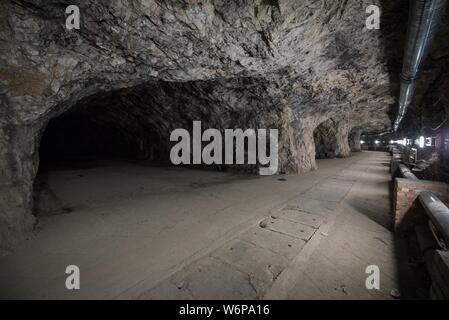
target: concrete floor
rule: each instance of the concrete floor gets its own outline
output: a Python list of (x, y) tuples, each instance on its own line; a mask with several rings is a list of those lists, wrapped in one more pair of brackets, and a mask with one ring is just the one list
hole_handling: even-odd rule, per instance
[[(398, 265), (407, 260), (390, 231), (389, 154), (377, 152), (363, 152), (346, 159), (319, 160), (319, 171), (298, 175), (262, 177), (172, 167), (168, 168), (123, 163), (68, 170), (53, 170), (40, 177), (47, 187), (42, 202), (51, 213), (41, 217), (37, 235), (25, 243), (11, 255), (0, 258), (0, 298), (60, 298), (187, 299), (273, 299), (332, 298), (389, 299), (391, 289), (399, 287), (403, 277), (413, 275), (407, 272), (398, 276)], [(78, 265), (81, 272), (81, 290), (70, 291), (65, 288), (66, 265)], [(381, 290), (370, 291), (365, 288), (366, 266), (376, 264), (381, 270)]]

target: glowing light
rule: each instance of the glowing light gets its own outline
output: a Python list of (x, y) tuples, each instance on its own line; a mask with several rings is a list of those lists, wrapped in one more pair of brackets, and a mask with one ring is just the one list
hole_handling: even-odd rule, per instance
[(392, 140), (391, 139), (389, 143), (392, 144), (396, 142)]
[(362, 140), (361, 139), (360, 144), (364, 144), (365, 142), (366, 141)]
[(375, 144), (379, 144), (381, 142), (379, 140), (375, 140)]
[(405, 138), (403, 138), (402, 143), (403, 146), (406, 146), (407, 144), (407, 139)]
[(425, 140), (423, 136), (420, 136), (419, 141), (419, 146), (420, 148), (424, 148)]

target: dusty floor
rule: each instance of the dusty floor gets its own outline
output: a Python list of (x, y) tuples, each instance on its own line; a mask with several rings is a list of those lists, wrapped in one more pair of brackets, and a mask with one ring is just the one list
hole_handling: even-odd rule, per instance
[[(41, 217), (37, 235), (25, 243), (11, 255), (0, 258), (0, 298), (195, 298), (275, 299), (334, 298), (389, 299), (391, 289), (401, 287), (401, 283), (414, 282), (409, 271), (398, 274), (398, 266), (408, 260), (390, 231), (389, 155), (381, 152), (363, 152), (346, 159), (319, 160), (319, 171), (301, 175), (261, 177), (179, 168), (154, 167), (132, 164), (109, 164), (72, 170), (54, 170), (41, 177), (49, 191), (40, 198), (42, 210), (53, 211)], [(81, 290), (70, 291), (65, 288), (66, 265), (78, 265), (81, 272)], [(381, 290), (366, 290), (367, 265), (379, 265)]]

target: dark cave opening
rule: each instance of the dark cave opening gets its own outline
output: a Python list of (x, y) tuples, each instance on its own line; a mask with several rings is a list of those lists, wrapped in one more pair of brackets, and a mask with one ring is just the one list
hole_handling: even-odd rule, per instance
[[(153, 125), (151, 114), (144, 114), (148, 109), (146, 105), (124, 103), (123, 92), (119, 91), (99, 94), (79, 101), (68, 110), (50, 120), (42, 133), (39, 148), (39, 169), (34, 184), (33, 197), (34, 201), (33, 214), (38, 217), (62, 214), (78, 211), (83, 206), (87, 207), (94, 203), (103, 201), (102, 194), (110, 188), (119, 194), (133, 194), (139, 187), (139, 181), (132, 180), (128, 186), (121, 186), (122, 177), (117, 176), (116, 171), (124, 176), (131, 175), (140, 167), (164, 167), (169, 166), (167, 151), (169, 147), (166, 141), (162, 139), (165, 135)], [(80, 188), (80, 183), (84, 190), (79, 197), (70, 195)], [(149, 174), (145, 179), (151, 179), (151, 174)]]
[(135, 106), (130, 107), (123, 103), (122, 98), (119, 94), (113, 92), (96, 96), (82, 100), (69, 110), (50, 120), (42, 134), (39, 151), (40, 165), (40, 171), (62, 166), (81, 166), (98, 161), (134, 161), (159, 162), (167, 159), (167, 153), (162, 151), (168, 147), (163, 145), (160, 133), (151, 122), (150, 116), (139, 112), (139, 107)]
[(40, 147), (40, 156), (41, 166), (46, 167), (50, 167), (60, 162), (84, 161), (114, 159), (115, 160), (160, 160), (160, 151), (159, 147), (160, 141), (159, 135), (156, 130), (149, 129), (140, 136), (135, 136), (132, 134), (133, 128), (120, 128), (120, 124), (107, 122), (100, 118), (93, 118), (80, 114), (71, 114), (67, 115), (63, 115), (50, 121), (42, 137)]
[(315, 159), (323, 159), (334, 158), (337, 156), (336, 152), (337, 148), (336, 131), (336, 126), (333, 120), (329, 118), (329, 120), (323, 122), (315, 128), (314, 132), (315, 150)]

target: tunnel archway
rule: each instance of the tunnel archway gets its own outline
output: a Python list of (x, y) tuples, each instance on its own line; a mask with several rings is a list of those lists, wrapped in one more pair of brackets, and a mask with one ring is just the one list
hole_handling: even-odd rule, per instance
[(314, 131), (315, 151), (316, 158), (319, 159), (333, 158), (337, 157), (337, 142), (335, 125), (334, 120), (331, 119), (324, 121), (316, 127)]
[(316, 159), (337, 158), (335, 157), (342, 158), (350, 156), (349, 135), (350, 127), (348, 121), (331, 118), (320, 123), (314, 130), (314, 136), (316, 155)]
[[(96, 201), (96, 199), (88, 197), (88, 193), (76, 191), (80, 189), (91, 190), (91, 194), (105, 192), (108, 186), (103, 183), (99, 175), (103, 174), (114, 185), (120, 181), (114, 178), (114, 170), (126, 171), (129, 166), (137, 163), (157, 166), (168, 163), (168, 146), (161, 128), (157, 126), (156, 116), (146, 110), (145, 106), (137, 103), (130, 103), (135, 88), (96, 94), (81, 100), (60, 115), (51, 119), (41, 134), (39, 146), (39, 169), (34, 183), (33, 202), (33, 212), (35, 216), (51, 215), (71, 212)], [(78, 192), (83, 195), (75, 198), (69, 194)], [(66, 189), (61, 189), (62, 181), (66, 185)], [(107, 169), (97, 171), (102, 167)], [(76, 181), (82, 178), (83, 182)]]
[(80, 105), (64, 114), (51, 120), (47, 126), (41, 139), (39, 154), (41, 167), (49, 167), (63, 161), (83, 161), (109, 159), (140, 160), (138, 159), (161, 160), (161, 144), (160, 137), (156, 129), (144, 121), (124, 112), (113, 113), (114, 107), (106, 108), (99, 106)]
[[(193, 121), (201, 120), (204, 130), (211, 127), (219, 130), (236, 129), (282, 128), (279, 124), (283, 119), (283, 104), (279, 108), (274, 98), (270, 98), (263, 83), (256, 78), (236, 78), (229, 80), (175, 82), (153, 81), (134, 87), (99, 93), (82, 99), (56, 117), (49, 121), (41, 136), (39, 152), (41, 173), (56, 166), (71, 169), (101, 165), (105, 161), (113, 160), (172, 166), (169, 157), (171, 147), (176, 143), (170, 141), (170, 134), (174, 129), (181, 128), (191, 132)], [(299, 170), (308, 164), (297, 159), (293, 159), (291, 154), (285, 148), (286, 143), (291, 143), (280, 129), (281, 145), (279, 149), (280, 170), (287, 173)], [(35, 214), (49, 211), (48, 206), (41, 206), (45, 202), (49, 202), (50, 212), (58, 205), (47, 195), (52, 194), (39, 174), (35, 183)], [(243, 165), (234, 167), (238, 172), (251, 173), (259, 172), (256, 167)], [(214, 165), (207, 167), (217, 169)]]

